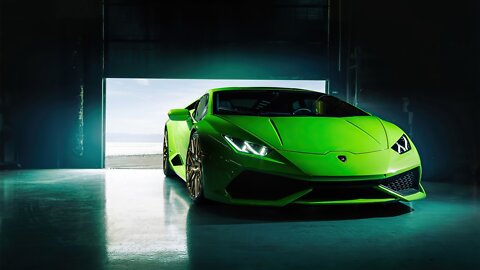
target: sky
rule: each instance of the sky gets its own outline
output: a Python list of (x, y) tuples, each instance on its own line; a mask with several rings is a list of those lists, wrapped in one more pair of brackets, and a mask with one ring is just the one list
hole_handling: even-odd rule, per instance
[(106, 84), (106, 123), (107, 143), (109, 134), (154, 134), (163, 135), (164, 125), (168, 118), (167, 114), (170, 109), (179, 108), (184, 108), (209, 90), (207, 89), (231, 86), (264, 86), (293, 87), (325, 92), (325, 81), (293, 80), (218, 80), (196, 79), (124, 79), (108, 78)]

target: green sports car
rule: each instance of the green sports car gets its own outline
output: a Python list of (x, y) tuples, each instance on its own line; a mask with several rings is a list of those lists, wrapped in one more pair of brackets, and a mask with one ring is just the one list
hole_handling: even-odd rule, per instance
[(282, 206), (289, 204), (343, 204), (376, 203), (394, 201), (410, 201), (425, 198), (425, 192), (420, 182), (422, 171), (418, 152), (411, 140), (400, 128), (330, 95), (302, 89), (253, 87), (232, 87), (213, 89), (185, 108), (170, 110), (164, 132), (163, 169), (166, 176), (177, 175), (185, 181), (192, 200), (197, 203), (207, 199), (232, 204)]

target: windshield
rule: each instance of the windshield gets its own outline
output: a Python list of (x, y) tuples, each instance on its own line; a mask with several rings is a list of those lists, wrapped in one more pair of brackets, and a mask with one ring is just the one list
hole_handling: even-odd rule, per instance
[(368, 116), (368, 114), (357, 108), (335, 97), (327, 95), (322, 93), (310, 91), (266, 90), (232, 90), (230, 91), (220, 91), (214, 93), (214, 101), (213, 106), (214, 110), (214, 114), (229, 115), (246, 115), (269, 116), (312, 116), (335, 117), (364, 116)]

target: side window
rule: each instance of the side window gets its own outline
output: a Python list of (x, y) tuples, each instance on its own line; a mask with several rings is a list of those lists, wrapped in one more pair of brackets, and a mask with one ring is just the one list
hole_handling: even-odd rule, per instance
[(206, 115), (208, 107), (208, 95), (205, 95), (200, 98), (200, 99), (195, 110), (195, 114), (194, 117), (197, 122), (199, 121)]

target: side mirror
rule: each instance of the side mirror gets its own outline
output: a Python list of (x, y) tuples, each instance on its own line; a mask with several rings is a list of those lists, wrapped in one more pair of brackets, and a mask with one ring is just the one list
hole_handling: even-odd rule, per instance
[(190, 113), (188, 109), (173, 109), (168, 112), (169, 119), (173, 121), (183, 121), (187, 120), (190, 116)]

